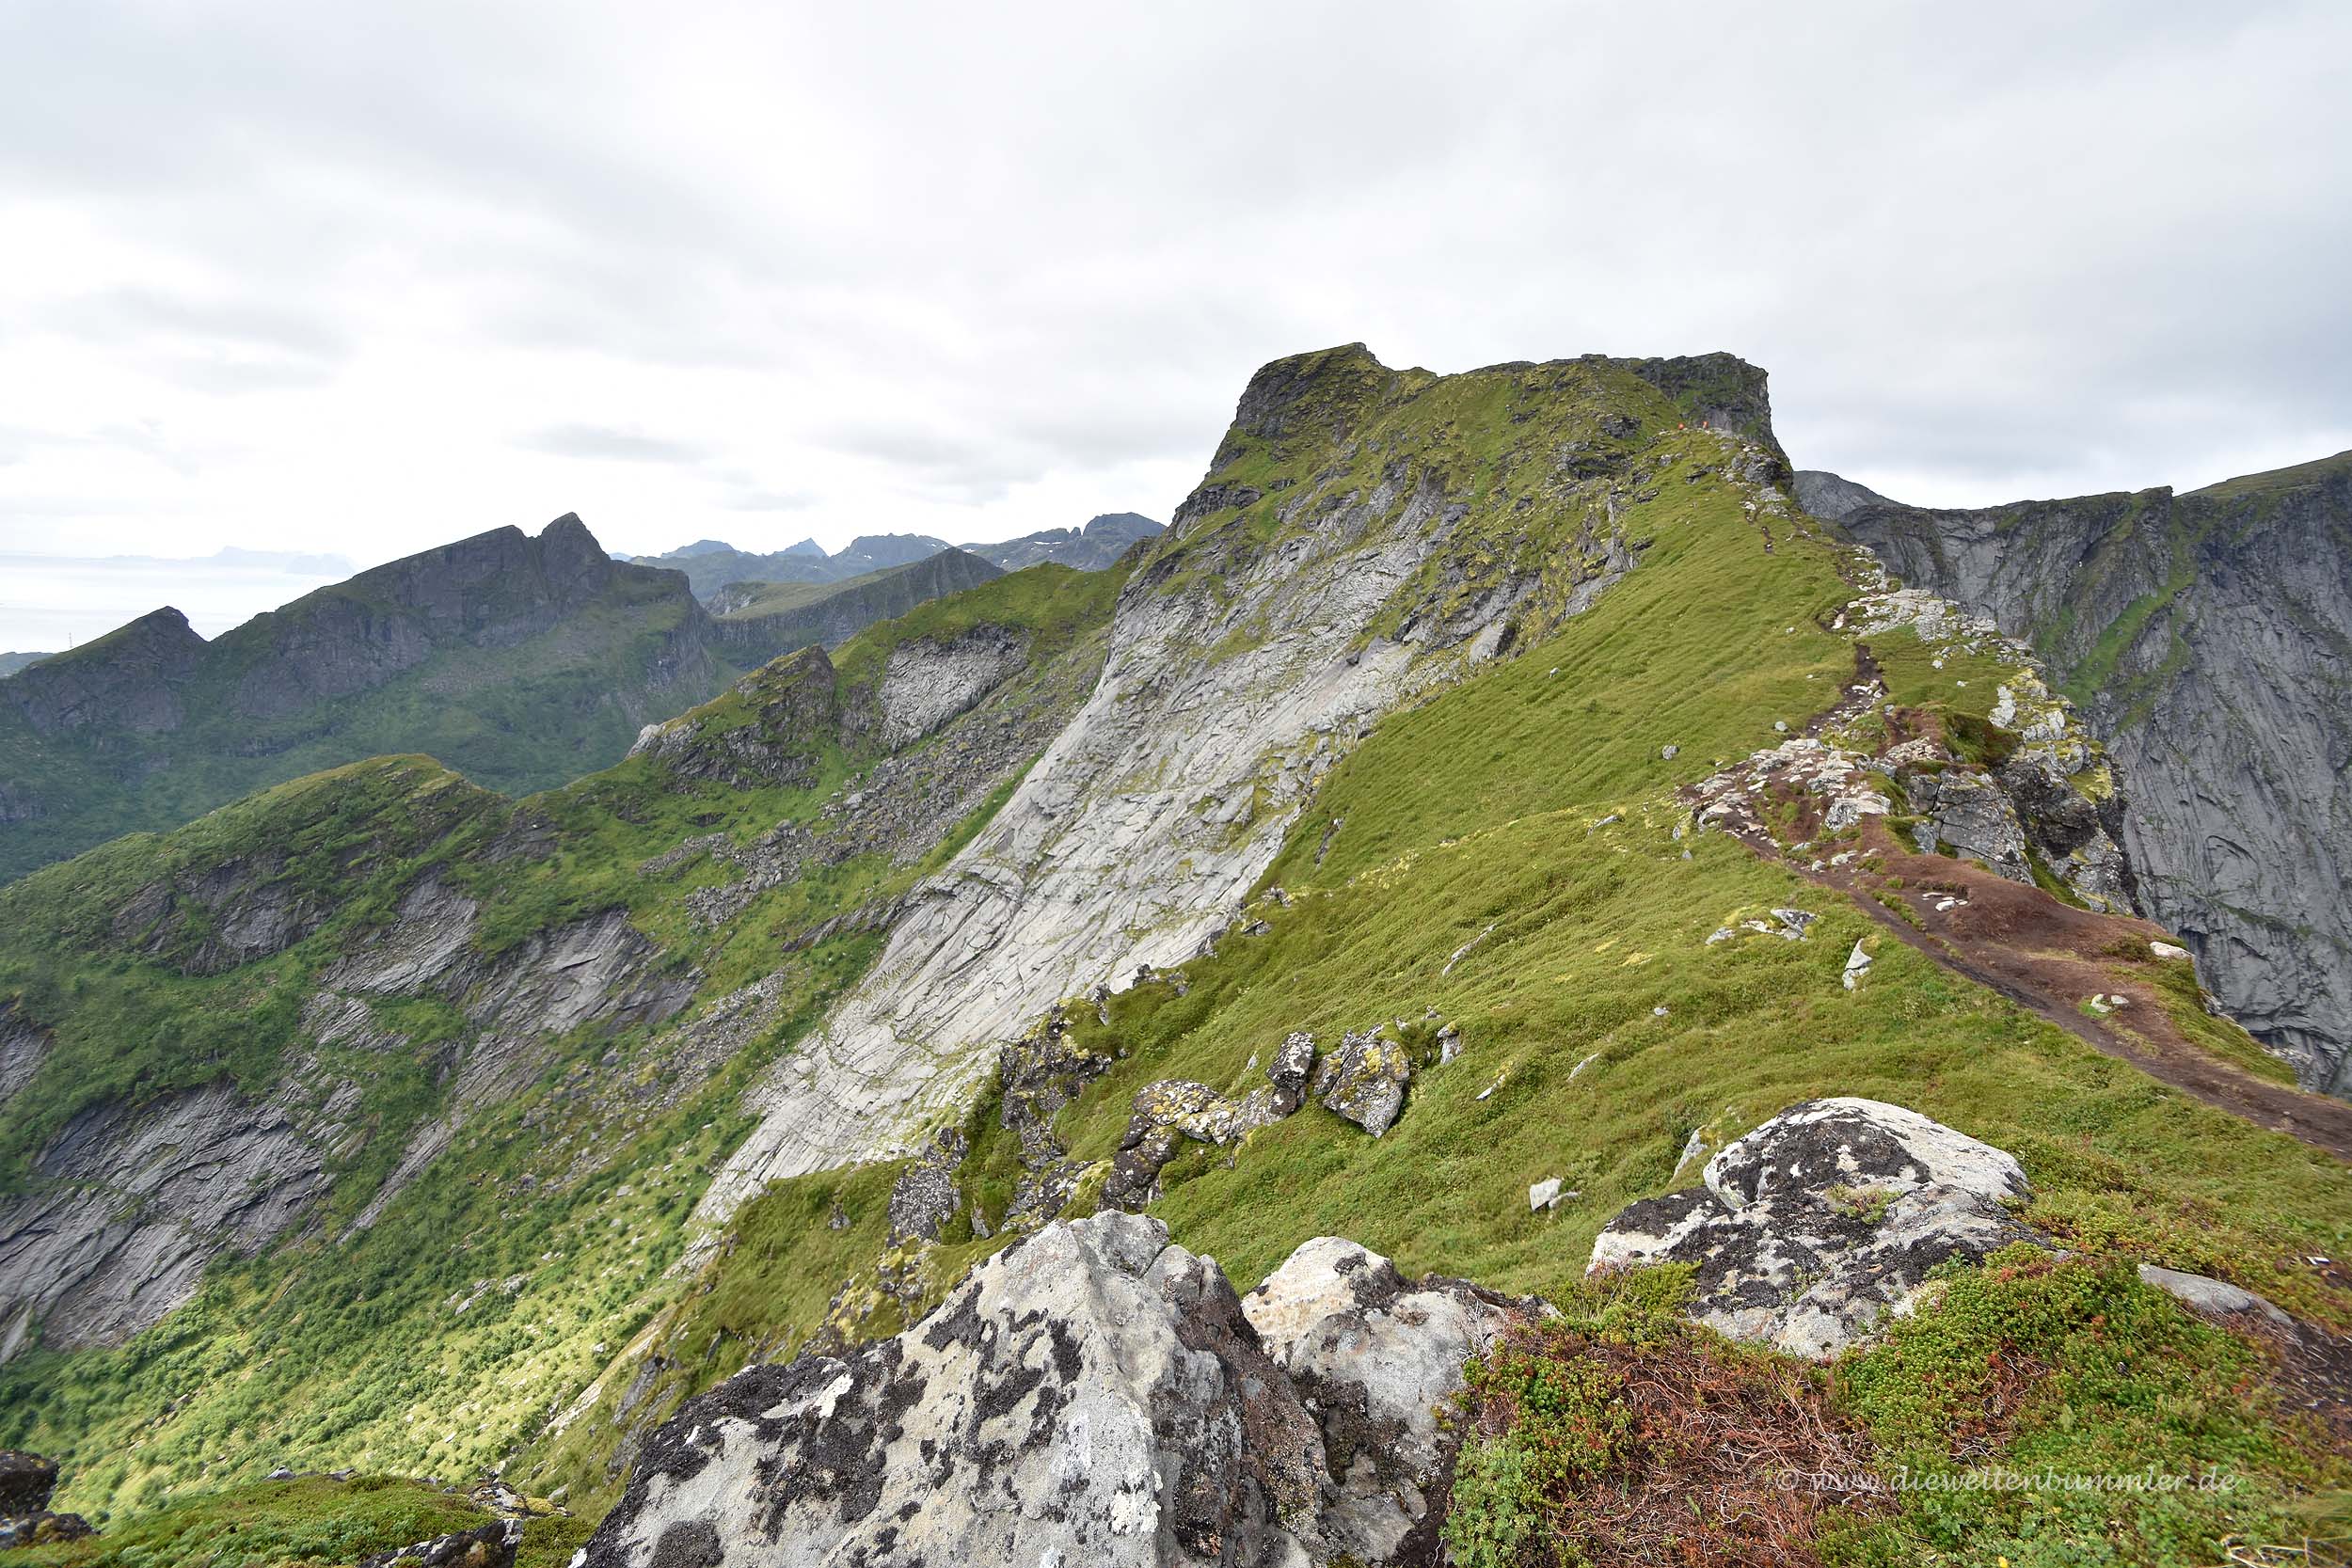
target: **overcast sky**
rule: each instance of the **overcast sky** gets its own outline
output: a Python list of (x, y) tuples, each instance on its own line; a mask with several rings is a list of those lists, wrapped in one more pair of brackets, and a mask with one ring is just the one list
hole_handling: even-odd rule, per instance
[[(2185, 487), (2352, 447), (2351, 6), (2312, 5), (715, 5), (402, 0), (384, 5), (0, 2), (0, 554), (206, 556), (223, 546), (379, 561), (466, 534), (578, 511), (611, 548), (649, 553), (706, 535), (757, 548), (896, 530), (985, 541), (1129, 508), (1165, 518), (1199, 476), (1249, 371), (1279, 354), (1360, 339), (1388, 363), (1453, 371), (1509, 358), (1733, 351), (1767, 367), (1788, 451), (1903, 499), (1959, 505), (2166, 483)], [(90, 634), (121, 618), (73, 572), (1, 562), (0, 650)]]

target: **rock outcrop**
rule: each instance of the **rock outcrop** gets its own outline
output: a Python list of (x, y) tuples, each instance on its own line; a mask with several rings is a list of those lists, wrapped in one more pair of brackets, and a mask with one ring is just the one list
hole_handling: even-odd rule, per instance
[(1919, 510), (1873, 498), (1837, 513), (1841, 526), (1899, 576), (1994, 619), (2005, 634), (2029, 641), (2105, 743), (2131, 808), (2122, 826), (2144, 912), (2184, 936), (2206, 986), (2231, 1015), (2293, 1065), (2306, 1088), (2352, 1092), (2352, 904), (2341, 895), (2352, 868), (2352, 453), (2176, 496), (2169, 488), (1969, 511)]
[[(753, 1093), (760, 1125), (719, 1176), (698, 1213), (713, 1225), (771, 1180), (904, 1151), (969, 1095), (995, 1050), (1057, 999), (1188, 958), (1239, 907), (1321, 778), (1383, 712), (1503, 650), (1523, 616), (1545, 625), (1579, 610), (1632, 567), (1637, 554), (1613, 509), (1639, 418), (1674, 419), (1660, 386), (1711, 420), (1766, 431), (1732, 451), (1761, 477), (1783, 472), (1760, 416), (1762, 375), (1726, 356), (1691, 361), (1570, 361), (1471, 373), (1517, 382), (1562, 425), (1529, 445), (1546, 456), (1519, 481), (1560, 540), (1540, 543), (1521, 515), (1509, 551), (1457, 537), (1472, 510), (1439, 466), (1401, 457), (1362, 477), (1333, 462), (1365, 421), (1403, 417), (1433, 377), (1388, 370), (1357, 345), (1269, 364), (1249, 383), (1214, 471), (1179, 511), (1167, 542), (1134, 569), (1118, 604), (1106, 661), (1092, 695), (979, 837), (911, 895), (883, 952), (858, 990)], [(1272, 446), (1286, 451), (1306, 481), (1267, 496), (1222, 474), (1246, 454)]]
[(817, 1355), (746, 1370), (686, 1405), (646, 1441), (626, 1494), (585, 1549), (584, 1568), (866, 1563), (914, 1568), (977, 1563), (1249, 1568), (1354, 1562), (1364, 1568), (1438, 1561), (1432, 1499), (1444, 1494), (1456, 1441), (1440, 1417), (1469, 1356), (1486, 1350), (1523, 1306), (1453, 1281), (1405, 1282), (1387, 1260), (1336, 1238), (1309, 1243), (1244, 1303), (1214, 1263), (1170, 1243), (1157, 1220), (1115, 1212), (1048, 1227), (985, 1262), (914, 1328), (845, 1357)]
[(2028, 1195), (2025, 1174), (2011, 1156), (1902, 1107), (1863, 1099), (1835, 1098), (1792, 1106), (1715, 1154), (1704, 1168), (1705, 1186), (1631, 1204), (1606, 1226), (1593, 1243), (1590, 1271), (1667, 1262), (1695, 1267), (1692, 1317), (1733, 1338), (1758, 1340), (1806, 1357), (1832, 1357), (1870, 1331), (1884, 1314), (1905, 1310), (1925, 1285), (1930, 1270), (1953, 1258), (1979, 1259), (2015, 1242), (2039, 1240), (2003, 1207)]
[(327, 1186), (322, 1151), (295, 1126), (287, 1103), (256, 1101), (227, 1083), (169, 1094), (140, 1106), (110, 1100), (72, 1118), (33, 1162), (40, 1186), (0, 1201), (0, 1360), (21, 1349), (37, 1322), (43, 1343), (56, 1349), (112, 1342), (151, 1325), (193, 1291), (205, 1265), (222, 1251), (253, 1252), (294, 1225)]
[(923, 560), (831, 584), (732, 583), (706, 596), (707, 607), (718, 618), (716, 629), (721, 644), (753, 662), (809, 644), (835, 647), (874, 623), (905, 614), (929, 600), (979, 585), (1005, 574), (998, 565), (964, 550), (944, 549)]
[(0, 1449), (0, 1550), (66, 1543), (88, 1537), (96, 1532), (79, 1513), (55, 1513), (49, 1510), (59, 1469), (55, 1462), (40, 1455)]

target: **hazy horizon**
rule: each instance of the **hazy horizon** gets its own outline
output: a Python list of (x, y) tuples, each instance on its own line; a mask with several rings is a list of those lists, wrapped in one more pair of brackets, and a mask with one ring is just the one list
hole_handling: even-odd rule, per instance
[[(2351, 222), (2352, 109), (2331, 78), (2352, 47), (2352, 10), (2313, 3), (2147, 6), (1597, 9), (1518, 3), (1441, 15), (1405, 6), (1209, 7), (1182, 14), (1051, 8), (1019, 29), (962, 8), (883, 15), (812, 8), (537, 6), (434, 0), (357, 18), (274, 0), (12, 7), (0, 27), (0, 211), (13, 240), (0, 295), (0, 554), (203, 557), (225, 546), (380, 560), (574, 510), (613, 551), (646, 556), (707, 536), (756, 551), (880, 531), (997, 540), (1127, 509), (1165, 518), (1200, 476), (1249, 372), (1278, 356), (1360, 341), (1388, 364), (1451, 372), (1506, 360), (1731, 352), (1766, 369), (1789, 454), (1902, 499), (1947, 506), (2212, 482), (2352, 448), (2352, 306), (2336, 277)], [(0, 645), (99, 613), (85, 580), (1, 584)], [(1279, 91), (1249, 62), (1281, 61)]]

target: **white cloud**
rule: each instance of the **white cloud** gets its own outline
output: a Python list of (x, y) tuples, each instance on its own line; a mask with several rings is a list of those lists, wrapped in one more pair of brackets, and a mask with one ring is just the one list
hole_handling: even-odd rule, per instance
[(1129, 508), (1167, 516), (1200, 470), (1250, 370), (1272, 356), (1360, 339), (1394, 365), (1730, 349), (1768, 367), (1791, 453), (1911, 499), (1958, 503), (2216, 478), (2352, 445), (2352, 307), (2337, 276), (2352, 237), (2352, 114), (2333, 76), (2352, 50), (2352, 11), (2328, 4), (1909, 7), (1238, 5), (1004, 8), (442, 0), (357, 12), (278, 0), (27, 0), (0, 13), (0, 550), (182, 555), (230, 545), (377, 559), (576, 509), (612, 548), (647, 553), (707, 535), (758, 548), (892, 530), (986, 540)]

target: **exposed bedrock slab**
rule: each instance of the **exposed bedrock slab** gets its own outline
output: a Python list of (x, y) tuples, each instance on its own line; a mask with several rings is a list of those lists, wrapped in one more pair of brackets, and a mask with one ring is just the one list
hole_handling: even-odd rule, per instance
[(1795, 1354), (1833, 1356), (1915, 1299), (1933, 1268), (1954, 1257), (1977, 1259), (2036, 1234), (2010, 1216), (2004, 1205), (2029, 1193), (2023, 1171), (2011, 1156), (1900, 1106), (1853, 1097), (1806, 1101), (1777, 1116), (1718, 1152), (1704, 1168), (1705, 1186), (1631, 1204), (1594, 1241), (1590, 1270), (1677, 1261), (1696, 1268), (1690, 1316), (1733, 1338), (1764, 1341)]

